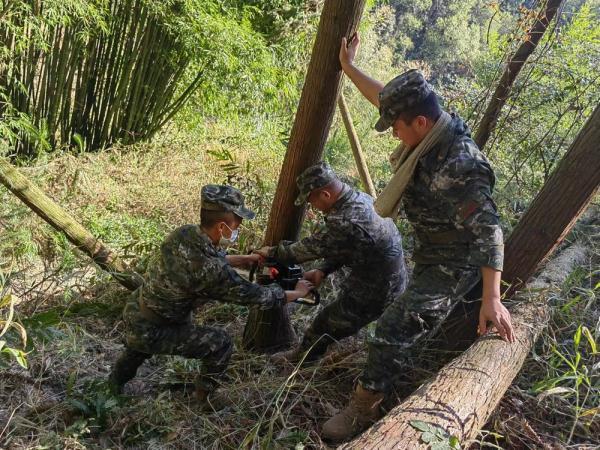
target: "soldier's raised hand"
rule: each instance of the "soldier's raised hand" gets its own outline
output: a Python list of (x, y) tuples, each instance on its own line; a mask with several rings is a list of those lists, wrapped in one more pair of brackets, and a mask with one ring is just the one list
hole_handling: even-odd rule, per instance
[(313, 283), (315, 287), (319, 287), (325, 277), (325, 273), (322, 271), (318, 269), (314, 269), (304, 273), (303, 278)]
[(340, 64), (344, 67), (346, 65), (352, 65), (354, 60), (360, 44), (360, 39), (357, 31), (348, 41), (345, 36), (342, 39), (339, 55)]

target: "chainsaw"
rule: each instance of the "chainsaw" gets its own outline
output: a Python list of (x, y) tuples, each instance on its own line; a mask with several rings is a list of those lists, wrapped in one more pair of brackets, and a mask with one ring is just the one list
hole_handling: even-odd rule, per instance
[[(295, 264), (291, 265), (287, 265), (283, 264), (271, 257), (267, 257), (261, 267), (262, 271), (257, 274), (259, 267), (258, 263), (254, 264), (250, 272), (250, 281), (253, 282), (256, 276), (256, 283), (262, 285), (269, 285), (275, 283), (282, 287), (285, 290), (294, 290), (297, 282), (303, 278), (304, 271), (301, 266)], [(300, 304), (311, 306), (317, 306), (320, 302), (320, 295), (316, 289), (312, 289), (307, 296), (297, 299), (293, 302)]]

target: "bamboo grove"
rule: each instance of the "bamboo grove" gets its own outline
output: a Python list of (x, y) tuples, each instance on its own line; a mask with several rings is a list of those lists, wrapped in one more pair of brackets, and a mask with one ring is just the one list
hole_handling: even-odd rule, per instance
[[(119, 142), (130, 143), (151, 137), (181, 106), (199, 83), (200, 74), (189, 77), (187, 83), (181, 83), (190, 61), (184, 28), (178, 26), (180, 18), (186, 13), (184, 4), (180, 1), (154, 2), (146, 0), (116, 0), (73, 3), (35, 0), (24, 0), (6, 4), (0, 23), (0, 40), (5, 59), (0, 59), (0, 92), (15, 109), (28, 115), (37, 129), (42, 130), (50, 148), (73, 144), (91, 151)], [(35, 156), (36, 144), (24, 133), (16, 143), (16, 155)]]

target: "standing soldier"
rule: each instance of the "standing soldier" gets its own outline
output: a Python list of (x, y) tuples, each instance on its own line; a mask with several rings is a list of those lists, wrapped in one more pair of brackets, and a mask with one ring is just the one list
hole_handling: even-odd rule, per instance
[(502, 338), (510, 342), (514, 341), (510, 315), (500, 300), (500, 282), (503, 263), (503, 239), (496, 207), (491, 196), (495, 180), (492, 168), (471, 138), (467, 125), (455, 114), (449, 114), (441, 109), (437, 97), (420, 72), (411, 70), (398, 76), (385, 85), (369, 77), (352, 64), (360, 41), (357, 34), (348, 45), (344, 38), (340, 50), (340, 60), (343, 71), (369, 101), (379, 108), (380, 118), (375, 127), (380, 132), (392, 127), (394, 136), (403, 142), (390, 158), (394, 175), (374, 206), (382, 216), (395, 218), (402, 203), (405, 213), (415, 232), (414, 271), (406, 291), (389, 306), (378, 320), (374, 336), (370, 342), (367, 362), (348, 407), (327, 421), (322, 428), (323, 437), (332, 440), (345, 440), (363, 429), (379, 418), (379, 404), (390, 391), (398, 377), (406, 370), (424, 338), (433, 334), (467, 292), (483, 278), (483, 293), (479, 321), (479, 333), (485, 333), (488, 321), (492, 322)]
[(302, 342), (291, 350), (274, 355), (275, 362), (286, 362), (313, 361), (321, 357), (332, 342), (354, 334), (381, 315), (384, 310), (402, 291), (406, 284), (406, 273), (400, 234), (392, 220), (381, 218), (373, 208), (373, 199), (366, 194), (355, 190), (341, 181), (327, 164), (321, 162), (305, 170), (297, 179), (299, 194), (295, 205), (301, 205), (308, 201), (312, 206), (325, 214), (325, 226), (323, 230), (294, 243), (284, 242), (274, 247), (265, 247), (257, 251), (262, 255), (275, 258), (283, 263), (299, 263), (315, 260), (322, 260), (317, 268), (305, 273), (305, 278), (318, 287), (326, 276), (339, 269), (346, 268), (336, 298), (319, 313), (305, 332)]
[(219, 328), (195, 325), (192, 313), (195, 308), (210, 301), (216, 301), (272, 308), (277, 307), (306, 295), (313, 285), (305, 280), (299, 280), (294, 291), (285, 291), (277, 285), (259, 286), (241, 278), (231, 266), (247, 266), (259, 260), (259, 255), (237, 256), (227, 256), (220, 247), (232, 244), (237, 238), (239, 226), (243, 219), (254, 219), (254, 213), (245, 207), (242, 194), (231, 186), (207, 185), (202, 188), (201, 199), (200, 225), (185, 225), (170, 233), (161, 246), (160, 251), (151, 263), (142, 286), (133, 293), (124, 310), (124, 319), (126, 327), (126, 348), (117, 361), (108, 381), (114, 391), (120, 392), (125, 383), (134, 377), (139, 366), (148, 358), (155, 354), (179, 355), (203, 360), (202, 371), (196, 379), (196, 393), (200, 401), (206, 401), (209, 394), (214, 391), (218, 379), (226, 369), (233, 349), (231, 339), (225, 331)]

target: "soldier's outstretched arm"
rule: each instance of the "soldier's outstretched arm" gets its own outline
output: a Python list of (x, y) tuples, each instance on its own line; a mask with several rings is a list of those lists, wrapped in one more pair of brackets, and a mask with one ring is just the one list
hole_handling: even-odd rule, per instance
[(481, 269), (483, 284), (482, 306), (480, 310), (479, 323), (479, 334), (484, 335), (487, 331), (487, 325), (488, 321), (493, 324), (501, 338), (508, 342), (514, 342), (515, 340), (510, 314), (501, 302), (500, 289), (501, 272), (484, 265)]
[(226, 255), (225, 257), (229, 264), (234, 267), (243, 268), (251, 267), (253, 264), (261, 262), (262, 256), (256, 253), (248, 255)]
[(274, 247), (271, 247), (271, 256), (284, 263), (300, 263), (322, 259), (326, 260), (327, 273), (329, 273), (341, 265), (349, 257), (352, 250), (349, 246), (350, 237), (356, 234), (357, 230), (354, 230), (352, 223), (341, 221), (335, 222), (329, 221), (325, 227), (320, 231), (293, 243), (283, 242)]
[(250, 282), (239, 275), (229, 264), (214, 259), (211, 264), (203, 265), (204, 282), (199, 284), (199, 296), (210, 297), (215, 300), (227, 303), (234, 303), (247, 306), (259, 306), (262, 310), (277, 307), (307, 295), (313, 287), (312, 283), (306, 280), (299, 280), (293, 290), (284, 291), (280, 286), (275, 284), (263, 286)]
[(374, 106), (379, 107), (379, 94), (384, 86), (380, 81), (373, 79), (354, 65), (354, 60), (359, 47), (360, 41), (358, 31), (351, 39), (349, 43), (345, 37), (342, 40), (339, 54), (339, 58), (342, 69), (367, 100), (369, 100)]
[(215, 258), (209, 262), (205, 262), (202, 266), (198, 268), (199, 273), (195, 276), (198, 296), (204, 298), (211, 298), (218, 301), (228, 303), (234, 303), (247, 306), (258, 306), (262, 309), (269, 309), (283, 304), (287, 301), (285, 292), (279, 285), (261, 286), (251, 282), (243, 278), (229, 265), (225, 259), (219, 259)]

